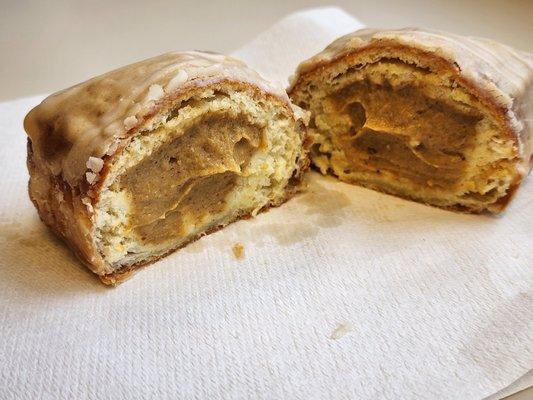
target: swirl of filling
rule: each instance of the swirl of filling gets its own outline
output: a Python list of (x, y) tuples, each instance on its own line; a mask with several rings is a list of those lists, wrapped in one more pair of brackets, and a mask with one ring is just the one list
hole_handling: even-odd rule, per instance
[(151, 155), (127, 170), (120, 178), (117, 184), (130, 193), (131, 207), (130, 229), (135, 231), (143, 243), (150, 244), (162, 243), (177, 234), (186, 235), (191, 226), (203, 224), (208, 217), (224, 210), (226, 197), (235, 187), (235, 179), (244, 173), (245, 168), (255, 151), (264, 145), (263, 130), (259, 125), (250, 123), (244, 116), (232, 116), (222, 112), (204, 115), (179, 136), (168, 141), (155, 150)]
[(424, 92), (415, 86), (404, 86), (396, 88), (386, 83), (379, 85), (364, 80), (346, 86), (331, 95), (329, 99), (333, 104), (333, 112), (325, 117), (345, 122), (337, 125), (333, 132), (333, 138), (343, 149), (353, 169), (376, 172), (387, 171), (392, 174), (400, 175), (417, 183), (450, 187), (460, 179), (467, 164), (464, 154), (473, 144), (476, 133), (476, 125), (481, 118), (474, 110), (464, 110), (438, 100), (429, 98)]

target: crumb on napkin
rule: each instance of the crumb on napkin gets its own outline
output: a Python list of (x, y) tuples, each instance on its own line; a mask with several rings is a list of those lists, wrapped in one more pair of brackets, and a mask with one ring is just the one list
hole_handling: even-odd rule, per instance
[(349, 322), (344, 322), (339, 324), (338, 324), (336, 328), (333, 331), (330, 336), (330, 339), (334, 340), (338, 340), (350, 332), (354, 330), (354, 329), (353, 325)]
[(232, 250), (234, 255), (237, 260), (240, 260), (244, 258), (244, 245), (241, 243), (237, 243), (233, 245)]

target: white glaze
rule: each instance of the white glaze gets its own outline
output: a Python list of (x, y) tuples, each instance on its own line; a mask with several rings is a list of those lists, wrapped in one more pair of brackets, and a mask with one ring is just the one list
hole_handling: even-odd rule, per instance
[[(53, 175), (60, 175), (72, 186), (76, 186), (83, 177), (92, 184), (98, 180), (98, 175), (87, 166), (90, 157), (99, 158), (114, 153), (121, 138), (125, 137), (129, 130), (138, 128), (145, 116), (153, 112), (158, 102), (189, 86), (198, 86), (225, 80), (236, 81), (250, 84), (265, 92), (272, 94), (290, 104), (288, 97), (282, 87), (275, 87), (265, 80), (239, 60), (221, 55), (192, 51), (168, 53), (115, 70), (49, 96), (28, 114), (25, 121), (25, 128), (31, 140), (36, 162), (42, 167), (49, 169)], [(52, 136), (68, 144), (65, 149), (50, 156), (45, 150), (45, 145), (49, 144)]]

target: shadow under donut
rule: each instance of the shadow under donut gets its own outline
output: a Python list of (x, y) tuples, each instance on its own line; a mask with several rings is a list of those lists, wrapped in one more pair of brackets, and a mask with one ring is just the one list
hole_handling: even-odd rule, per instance
[(0, 251), (3, 261), (1, 265), (2, 279), (0, 283), (2, 290), (19, 293), (23, 299), (28, 295), (37, 295), (49, 297), (60, 297), (87, 292), (93, 293), (98, 290), (106, 290), (97, 278), (81, 264), (68, 248), (34, 216), (19, 222), (11, 220), (0, 220)]

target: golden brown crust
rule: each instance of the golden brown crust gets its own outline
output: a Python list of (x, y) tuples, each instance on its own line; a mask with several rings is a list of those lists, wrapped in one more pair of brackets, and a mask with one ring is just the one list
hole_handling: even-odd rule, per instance
[[(298, 103), (298, 94), (305, 85), (322, 74), (328, 69), (340, 64), (353, 66), (364, 65), (370, 60), (375, 62), (383, 58), (393, 58), (404, 57), (410, 60), (415, 60), (424, 66), (430, 66), (432, 73), (443, 76), (450, 76), (461, 86), (465, 88), (482, 103), (501, 128), (502, 132), (515, 143), (517, 150), (517, 167), (519, 175), (512, 183), (506, 195), (490, 206), (490, 212), (500, 212), (508, 205), (524, 178), (529, 172), (533, 164), (533, 126), (531, 122), (533, 115), (533, 56), (516, 51), (506, 46), (482, 39), (466, 38), (440, 32), (405, 29), (397, 31), (364, 30), (355, 32), (337, 40), (320, 53), (300, 65), (288, 90), (289, 95), (293, 101), (305, 108), (305, 104)], [(499, 57), (513, 64), (505, 69), (508, 75), (504, 76), (495, 64)], [(498, 57), (490, 60), (478, 60), (482, 51), (486, 55), (493, 52)], [(384, 191), (369, 184), (357, 183), (375, 190)], [(443, 208), (459, 210), (465, 207), (443, 207)], [(470, 212), (483, 212), (483, 210), (466, 209)]]

